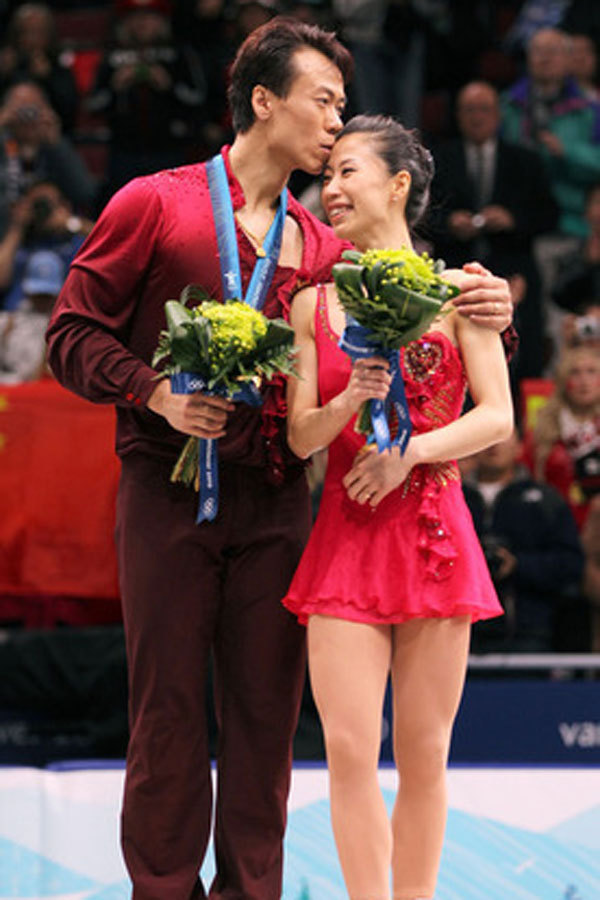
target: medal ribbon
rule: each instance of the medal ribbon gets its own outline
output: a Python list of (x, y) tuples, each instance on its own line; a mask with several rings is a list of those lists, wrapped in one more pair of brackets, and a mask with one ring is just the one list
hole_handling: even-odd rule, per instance
[[(392, 381), (385, 401), (374, 399), (369, 401), (371, 420), (374, 438), (379, 453), (390, 449), (394, 445), (399, 445), (400, 455), (403, 455), (412, 431), (405, 391), (399, 364), (399, 353), (395, 350), (387, 350), (374, 340), (370, 331), (347, 314), (345, 328), (338, 345), (353, 361), (375, 356), (381, 356), (389, 362)], [(398, 432), (392, 441), (390, 434), (388, 419), (391, 404), (394, 408), (398, 419)]]
[(280, 194), (278, 210), (263, 243), (265, 256), (257, 259), (246, 294), (243, 297), (238, 245), (236, 237), (235, 222), (225, 165), (222, 154), (218, 154), (206, 163), (206, 168), (216, 233), (223, 288), (223, 299), (236, 298), (243, 300), (256, 309), (262, 310), (278, 261), (287, 207), (287, 187)]
[[(281, 192), (277, 211), (263, 244), (265, 256), (257, 259), (245, 296), (243, 294), (239, 254), (233, 209), (225, 164), (220, 152), (206, 163), (206, 170), (216, 233), (222, 284), (223, 301), (236, 298), (244, 301), (257, 310), (262, 310), (278, 262), (287, 207), (287, 187)], [(217, 440), (200, 438), (199, 443), (199, 464), (200, 486), (199, 506), (196, 522), (213, 521), (217, 515), (219, 494)], [(225, 396), (225, 392), (216, 390), (208, 391), (206, 382), (196, 373), (181, 373), (170, 378), (173, 393), (190, 393), (198, 391)], [(259, 406), (262, 401), (259, 391), (254, 385), (245, 385), (229, 398), (237, 402), (244, 402), (252, 406)]]

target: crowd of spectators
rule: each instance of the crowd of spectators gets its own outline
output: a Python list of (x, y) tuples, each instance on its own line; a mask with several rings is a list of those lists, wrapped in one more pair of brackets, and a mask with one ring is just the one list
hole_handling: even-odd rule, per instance
[[(600, 648), (600, 434), (600, 93), (597, 62), (600, 43), (600, 5), (578, 0), (183, 0), (64, 0), (50, 4), (0, 0), (0, 335), (0, 375), (4, 381), (28, 380), (46, 372), (42, 356), (42, 324), (66, 270), (107, 199), (125, 182), (138, 175), (207, 158), (232, 137), (226, 102), (227, 69), (240, 43), (253, 29), (279, 12), (335, 28), (352, 51), (357, 65), (347, 111), (389, 113), (420, 129), (436, 160), (433, 211), (417, 238), (425, 247), (454, 266), (475, 258), (511, 282), (520, 347), (511, 365), (516, 410), (522, 410), (522, 386), (530, 379), (555, 379), (555, 391), (535, 423), (519, 421), (522, 436), (474, 461), (465, 489), (483, 541), (491, 545), (501, 529), (499, 590), (512, 611), (501, 628), (477, 639), (480, 646), (570, 648), (568, 635), (557, 638), (557, 611), (573, 598), (589, 607), (589, 647)], [(318, 208), (317, 184), (298, 173), (291, 189)]]

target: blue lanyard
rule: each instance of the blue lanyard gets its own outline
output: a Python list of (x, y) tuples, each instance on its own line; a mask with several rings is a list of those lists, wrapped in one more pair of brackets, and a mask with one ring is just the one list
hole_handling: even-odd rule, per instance
[(281, 193), (277, 213), (264, 241), (265, 256), (257, 259), (246, 294), (243, 296), (238, 246), (236, 235), (234, 216), (226, 169), (222, 155), (218, 154), (206, 163), (206, 169), (217, 239), (223, 291), (223, 300), (233, 298), (243, 300), (256, 309), (261, 310), (263, 306), (278, 262), (287, 207), (287, 187)]

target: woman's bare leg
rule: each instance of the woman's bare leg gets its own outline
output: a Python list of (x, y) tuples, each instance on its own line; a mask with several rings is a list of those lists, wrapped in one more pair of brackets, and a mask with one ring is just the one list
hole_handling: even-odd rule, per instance
[(378, 763), (380, 749), (383, 699), (390, 665), (392, 634), (390, 626), (375, 626), (322, 616), (311, 616), (308, 627), (309, 666), (313, 693), (324, 731), (330, 780), (330, 797), (332, 825), (345, 882), (351, 900), (390, 900), (391, 828), (378, 780)]
[(392, 662), (394, 752), (400, 778), (399, 789), (392, 817), (393, 846), (392, 863), (394, 900), (410, 900), (433, 897), (435, 888), (447, 816), (446, 769), (452, 727), (462, 693), (467, 664), (470, 630), (469, 617), (447, 619), (421, 619), (394, 626)]

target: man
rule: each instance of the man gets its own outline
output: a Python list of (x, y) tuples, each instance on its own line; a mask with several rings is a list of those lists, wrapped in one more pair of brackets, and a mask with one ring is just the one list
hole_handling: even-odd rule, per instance
[(517, 357), (516, 378), (541, 376), (544, 364), (544, 323), (539, 272), (533, 256), (533, 241), (538, 235), (553, 229), (557, 220), (557, 209), (551, 195), (551, 187), (539, 154), (534, 150), (508, 143), (499, 138), (500, 110), (498, 93), (491, 85), (480, 81), (467, 83), (458, 94), (456, 111), (460, 137), (443, 143), (435, 153), (436, 169), (433, 185), (435, 200), (435, 252), (450, 265), (460, 265), (473, 258), (505, 276), (522, 276), (526, 285), (526, 294), (516, 308), (516, 325), (521, 337), (520, 350)]
[(535, 481), (520, 462), (523, 447), (515, 431), (511, 437), (475, 455), (475, 469), (466, 477), (463, 488), (497, 591), (506, 613), (501, 619), (476, 625), (473, 634), (473, 649), (477, 652), (547, 652), (558, 648), (557, 642), (561, 642), (561, 649), (575, 649), (568, 644), (573, 635), (556, 633), (558, 612), (565, 613), (560, 626), (567, 631), (580, 614), (579, 587), (582, 578), (584, 558), (574, 518), (566, 502), (551, 486)]
[(586, 233), (584, 214), (586, 189), (600, 179), (600, 105), (587, 98), (570, 74), (570, 40), (567, 34), (552, 28), (543, 28), (530, 39), (527, 50), (527, 74), (506, 91), (502, 99), (502, 133), (506, 140), (535, 147), (541, 154), (552, 184), (552, 188), (560, 213), (558, 229), (562, 238), (584, 237)]
[[(213, 900), (276, 900), (281, 894), (282, 847), (291, 764), (291, 744), (301, 698), (304, 670), (304, 634), (280, 604), (307, 537), (310, 520), (309, 496), (301, 465), (285, 445), (285, 401), (280, 384), (266, 390), (261, 411), (202, 394), (175, 395), (167, 380), (157, 382), (150, 363), (164, 319), (163, 303), (189, 283), (201, 283), (212, 297), (223, 298), (220, 267), (205, 164), (136, 179), (113, 197), (72, 267), (49, 329), (50, 362), (60, 381), (94, 401), (117, 403), (117, 448), (123, 463), (118, 506), (118, 546), (129, 671), (131, 732), (123, 809), (122, 842), (136, 900), (186, 900), (206, 896), (197, 876), (210, 837), (212, 798), (204, 695), (208, 657), (212, 654), (219, 731), (214, 835), (217, 871), (208, 896)], [(228, 194), (219, 197), (233, 205), (244, 292), (289, 175), (296, 168), (319, 174), (340, 128), (351, 57), (332, 35), (293, 20), (275, 19), (248, 36), (233, 63), (229, 93), (236, 139), (222, 151)], [(291, 293), (307, 281), (327, 278), (342, 248), (330, 230), (289, 197), (278, 264), (262, 310), (271, 317), (287, 313)], [(219, 514), (213, 523), (194, 524), (197, 497), (185, 487), (169, 484), (169, 473), (187, 434), (219, 439), (220, 489)], [(484, 324), (507, 324), (507, 288), (503, 280), (474, 273), (470, 297)]]

